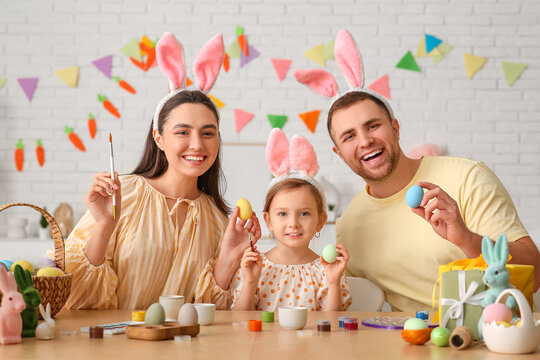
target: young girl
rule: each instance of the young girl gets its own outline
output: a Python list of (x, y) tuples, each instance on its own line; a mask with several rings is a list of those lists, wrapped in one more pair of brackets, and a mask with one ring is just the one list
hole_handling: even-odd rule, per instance
[(292, 137), (289, 155), (289, 145), (286, 137), (280, 129), (273, 129), (269, 137), (266, 154), (270, 169), (275, 176), (269, 185), (264, 208), (264, 219), (277, 240), (277, 246), (265, 254), (261, 254), (254, 248), (246, 248), (240, 266), (234, 277), (230, 287), (233, 300), (232, 310), (264, 310), (275, 311), (278, 307), (295, 306), (302, 306), (312, 310), (341, 311), (347, 309), (351, 302), (350, 291), (344, 273), (349, 257), (346, 249), (341, 245), (336, 245), (338, 256), (334, 263), (327, 263), (308, 247), (311, 240), (322, 228), (327, 218), (324, 193), (320, 185), (313, 177), (318, 170), (315, 152), (307, 140), (298, 136)]
[[(212, 302), (223, 309), (230, 305), (229, 284), (251, 234), (255, 241), (260, 237), (260, 228), (254, 215), (246, 226), (246, 221), (237, 221), (238, 209), (227, 219), (230, 210), (220, 194), (220, 156), (219, 115), (216, 107), (204, 92), (211, 88), (222, 64), (224, 49), (221, 35), (216, 36), (205, 45), (197, 57), (194, 71), (201, 91), (191, 91), (183, 89), (185, 70), (181, 46), (171, 34), (165, 33), (157, 44), (157, 62), (169, 81), (172, 90), (158, 105), (147, 138), (143, 156), (132, 174), (111, 180), (109, 172), (97, 173), (85, 199), (88, 210), (66, 241), (66, 270), (73, 275), (73, 286), (65, 307), (75, 309), (145, 309), (165, 294), (184, 294), (186, 302)], [(112, 192), (116, 197), (116, 217), (112, 209)]]

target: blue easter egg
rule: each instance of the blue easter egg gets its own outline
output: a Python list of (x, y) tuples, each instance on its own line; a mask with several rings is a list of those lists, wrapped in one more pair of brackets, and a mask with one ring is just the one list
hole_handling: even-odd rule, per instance
[(11, 267), (13, 263), (12, 261), (8, 260), (1, 260), (0, 263), (4, 264), (4, 265), (7, 269), (8, 272)]
[(418, 185), (412, 185), (408, 190), (406, 194), (406, 199), (405, 197), (406, 202), (411, 208), (415, 208), (419, 206), (420, 206), (424, 193), (424, 192), (423, 188)]

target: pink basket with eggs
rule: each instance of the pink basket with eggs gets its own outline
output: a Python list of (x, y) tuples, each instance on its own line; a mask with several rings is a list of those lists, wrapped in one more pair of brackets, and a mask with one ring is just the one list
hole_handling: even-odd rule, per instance
[[(13, 203), (0, 206), (0, 212), (15, 206), (24, 206), (32, 208), (40, 212), (50, 225), (55, 248), (54, 255), (54, 261), (57, 267), (63, 271), (65, 275), (57, 276), (32, 276), (34, 287), (38, 290), (43, 304), (50, 304), (51, 308), (51, 316), (54, 317), (62, 308), (65, 304), (70, 293), (72, 280), (72, 275), (65, 272), (65, 247), (62, 235), (57, 223), (51, 215), (46, 211), (35, 205), (23, 203)], [(0, 291), (0, 302), (3, 296)]]
[(506, 326), (505, 324), (499, 324), (495, 321), (487, 322), (486, 320), (482, 325), (482, 332), (486, 345), (490, 351), (500, 353), (517, 354), (534, 352), (540, 343), (540, 321), (535, 321), (530, 307), (524, 295), (518, 289), (506, 289), (501, 292), (495, 302), (504, 304), (510, 295), (514, 297), (519, 307), (519, 311), (521, 315), (521, 320), (515, 325)]

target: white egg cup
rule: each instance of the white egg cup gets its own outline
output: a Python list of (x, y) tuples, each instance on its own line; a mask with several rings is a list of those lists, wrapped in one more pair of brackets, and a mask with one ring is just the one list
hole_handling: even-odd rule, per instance
[(176, 321), (178, 317), (179, 311), (184, 303), (184, 296), (180, 295), (163, 295), (159, 297), (159, 302), (163, 307), (165, 311), (166, 321)]
[(195, 303), (193, 304), (198, 314), (198, 321), (199, 325), (204, 326), (212, 324), (213, 320), (214, 320), (216, 307), (215, 304), (209, 303)]
[(278, 309), (278, 316), (280, 325), (285, 329), (290, 330), (300, 330), (304, 328), (307, 322), (308, 313), (308, 309), (304, 307), (282, 307)]
[(520, 326), (514, 325), (506, 328), (503, 324), (499, 325), (494, 321), (482, 323), (482, 332), (485, 343), (489, 350), (493, 352), (509, 354), (518, 354), (534, 352), (540, 343), (540, 320), (535, 322), (529, 305), (524, 295), (518, 289), (505, 289), (499, 295), (496, 301), (504, 304), (509, 295), (514, 297), (518, 305), (521, 316), (521, 322)]

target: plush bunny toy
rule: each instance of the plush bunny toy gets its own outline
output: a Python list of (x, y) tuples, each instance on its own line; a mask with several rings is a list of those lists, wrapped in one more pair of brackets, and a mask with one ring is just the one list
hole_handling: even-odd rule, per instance
[(0, 344), (15, 344), (21, 342), (22, 322), (21, 313), (26, 307), (23, 297), (17, 290), (17, 286), (14, 277), (13, 273), (8, 272), (2, 267), (0, 267), (0, 289), (3, 294), (2, 303), (0, 309)]
[(22, 337), (35, 337), (35, 330), (38, 324), (38, 318), (37, 306), (42, 302), (38, 291), (34, 287), (31, 274), (28, 269), (24, 269), (19, 265), (15, 265), (14, 277), (26, 304), (26, 308), (22, 311), (21, 315), (23, 323)]
[(348, 31), (343, 29), (339, 31), (334, 44), (334, 53), (337, 65), (344, 76), (350, 89), (346, 93), (340, 94), (336, 80), (328, 71), (320, 69), (294, 70), (293, 75), (298, 82), (305, 85), (318, 94), (332, 100), (333, 103), (348, 92), (361, 92), (369, 94), (379, 99), (385, 106), (391, 117), (394, 118), (394, 112), (388, 100), (380, 94), (370, 89), (365, 87), (364, 69), (362, 60), (356, 42)]
[(45, 322), (40, 323), (36, 329), (36, 338), (43, 340), (49, 340), (54, 338), (54, 334), (55, 320), (52, 319), (51, 314), (51, 308), (50, 303), (47, 303), (46, 310), (43, 306), (43, 304), (39, 304), (39, 310), (41, 315)]

